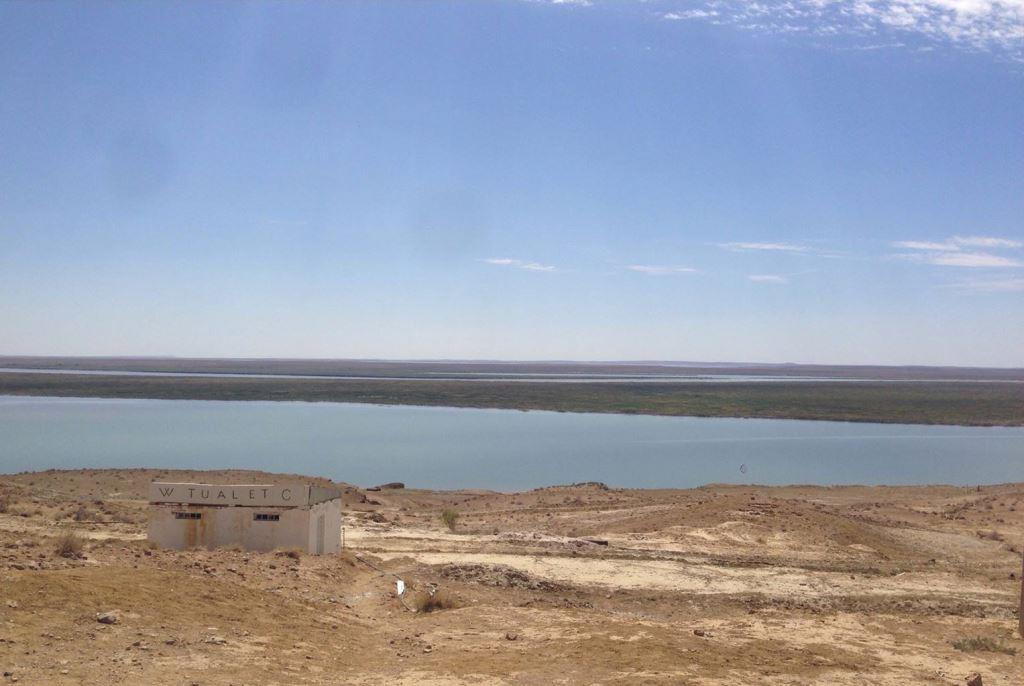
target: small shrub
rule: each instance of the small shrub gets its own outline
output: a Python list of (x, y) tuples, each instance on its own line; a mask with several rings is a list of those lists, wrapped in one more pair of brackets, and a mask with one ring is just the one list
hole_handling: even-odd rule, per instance
[(10, 505), (10, 501), (9, 497), (5, 495), (6, 496), (0, 496), (0, 513), (7, 513), (9, 509)]
[(456, 528), (457, 522), (460, 514), (455, 510), (451, 508), (446, 508), (441, 513), (440, 517), (442, 522), (450, 531), (454, 532)]
[(427, 613), (439, 610), (450, 609), (454, 608), (458, 606), (454, 598), (446, 591), (441, 589), (437, 589), (432, 593), (425, 591), (421, 591), (416, 593), (413, 598), (412, 605), (417, 612), (423, 613)]
[(72, 531), (66, 531), (56, 538), (54, 549), (55, 553), (60, 557), (71, 558), (76, 558), (81, 555), (84, 545), (84, 540), (76, 533)]
[(978, 537), (985, 540), (989, 540), (1001, 542), (1004, 541), (1004, 537), (998, 532), (994, 530), (988, 531), (978, 531), (977, 533)]
[(77, 522), (85, 521), (90, 519), (91, 515), (90, 511), (82, 505), (79, 506), (72, 515), (72, 519)]
[(973, 652), (977, 651), (988, 652), (997, 652), (1012, 655), (1016, 655), (1016, 649), (1012, 647), (1004, 645), (1000, 641), (987, 637), (976, 636), (957, 640), (952, 643), (954, 648), (963, 652)]

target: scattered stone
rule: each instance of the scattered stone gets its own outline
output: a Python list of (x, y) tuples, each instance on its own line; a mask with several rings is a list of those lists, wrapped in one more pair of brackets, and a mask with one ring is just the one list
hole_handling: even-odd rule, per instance
[(965, 678), (965, 682), (966, 686), (983, 686), (981, 673), (974, 672), (969, 675)]
[(227, 644), (227, 640), (225, 638), (218, 636), (208, 636), (204, 641), (204, 643), (216, 645), (223, 645)]
[(505, 635), (506, 640), (513, 641), (517, 640), (518, 639), (518, 635), (514, 633), (508, 631)]
[(694, 629), (693, 632), (694, 635), (700, 637), (711, 637), (712, 634), (702, 629)]
[(112, 611), (97, 613), (96, 617), (96, 621), (102, 624), (110, 625), (119, 623), (120, 619), (119, 611)]

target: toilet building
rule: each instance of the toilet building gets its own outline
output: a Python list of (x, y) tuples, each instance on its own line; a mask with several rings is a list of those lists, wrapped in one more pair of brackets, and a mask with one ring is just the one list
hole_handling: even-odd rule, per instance
[(197, 547), (205, 548), (238, 545), (248, 550), (265, 551), (281, 548), (297, 548), (309, 554), (327, 554), (337, 552), (340, 546), (341, 524), (341, 493), (338, 489), (298, 483), (237, 485), (154, 482), (150, 484), (148, 539), (159, 546), (179, 550)]

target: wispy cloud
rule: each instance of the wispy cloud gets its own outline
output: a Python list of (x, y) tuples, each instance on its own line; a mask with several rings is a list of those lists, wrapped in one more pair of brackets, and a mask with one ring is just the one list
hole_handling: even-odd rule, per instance
[(955, 251), (960, 249), (958, 244), (951, 242), (910, 241), (896, 241), (890, 244), (898, 248), (913, 250), (932, 251)]
[(940, 242), (936, 241), (904, 240), (891, 243), (893, 247), (916, 250), (957, 251), (963, 247), (976, 248), (987, 248), (992, 249), (1007, 248), (1012, 249), (1024, 247), (1024, 242), (1017, 240), (999, 237), (983, 236), (954, 236)]
[(748, 279), (753, 282), (759, 283), (776, 284), (785, 284), (789, 283), (789, 279), (786, 276), (770, 274), (764, 274), (762, 275), (748, 275)]
[(926, 252), (898, 254), (896, 258), (927, 264), (942, 266), (977, 268), (999, 268), (1024, 266), (1024, 262), (1013, 258), (981, 252), (958, 251), (954, 252), (941, 252), (930, 251)]
[(717, 244), (723, 249), (735, 251), (771, 251), (794, 252), (803, 253), (811, 251), (811, 248), (803, 245), (787, 243), (765, 242), (729, 242)]
[(1024, 242), (1004, 238), (980, 236), (970, 236), (966, 237), (956, 236), (951, 240), (958, 245), (973, 247), (998, 248), (1019, 248), (1024, 247)]
[(698, 270), (688, 267), (660, 265), (629, 265), (625, 268), (632, 271), (655, 276), (685, 273), (696, 273)]
[(838, 47), (849, 43), (876, 46), (881, 38), (899, 36), (922, 39), (916, 42), (942, 43), (968, 49), (1002, 53), (1014, 59), (1021, 59), (1024, 34), (1024, 0), (757, 0), (703, 0), (697, 3), (689, 2), (682, 9), (669, 9), (660, 15), (668, 21), (697, 21), (733, 27), (757, 33), (803, 36)]
[(970, 280), (960, 281), (946, 286), (956, 290), (967, 293), (1003, 293), (1024, 292), (1024, 278), (1006, 278), (1004, 279)]
[(482, 261), (488, 264), (499, 266), (510, 267), (524, 270), (538, 272), (552, 272), (557, 271), (554, 266), (532, 261), (527, 261), (511, 258), (485, 258)]
[(976, 250), (983, 247), (989, 250), (1011, 250), (1024, 247), (1024, 242), (1008, 238), (984, 236), (954, 236), (943, 241), (902, 240), (891, 243), (893, 247), (914, 251), (891, 256), (899, 259), (941, 266), (984, 268), (1000, 268), (1024, 266), (1024, 262), (1013, 256), (1002, 255)]

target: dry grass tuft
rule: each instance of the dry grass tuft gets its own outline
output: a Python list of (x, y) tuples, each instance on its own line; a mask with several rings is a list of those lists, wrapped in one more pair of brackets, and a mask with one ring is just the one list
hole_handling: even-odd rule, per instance
[(73, 531), (66, 531), (58, 536), (54, 545), (54, 551), (58, 556), (68, 558), (76, 558), (80, 556), (84, 547), (84, 542), (83, 538)]
[(1005, 645), (998, 640), (987, 637), (976, 636), (956, 640), (952, 644), (954, 648), (963, 652), (994, 652), (1003, 653), (1009, 655), (1015, 655), (1017, 651), (1013, 647)]
[(455, 510), (451, 508), (446, 508), (441, 513), (440, 517), (442, 522), (450, 531), (454, 532), (456, 528), (457, 522), (460, 514)]
[(432, 594), (428, 591), (419, 591), (413, 596), (412, 605), (417, 612), (423, 613), (427, 613), (439, 610), (451, 609), (459, 607), (454, 597), (446, 591), (441, 589), (436, 589)]

